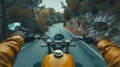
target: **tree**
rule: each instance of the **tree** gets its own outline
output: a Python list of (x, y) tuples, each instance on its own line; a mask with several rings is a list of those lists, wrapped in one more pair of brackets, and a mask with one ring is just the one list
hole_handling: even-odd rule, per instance
[(49, 8), (47, 9), (50, 15), (55, 15), (55, 9), (53, 8)]
[(39, 17), (38, 22), (40, 25), (38, 29), (42, 30), (40, 31), (39, 32), (43, 33), (47, 31), (49, 29), (46, 23), (45, 19), (41, 18), (40, 19)]
[(43, 0), (26, 0), (26, 4), (30, 7), (31, 7), (31, 9), (33, 14), (33, 18), (35, 18), (35, 14), (34, 9), (36, 7), (43, 2), (41, 1)]
[(73, 16), (79, 16), (79, 12), (80, 4), (79, 2), (70, 2), (72, 3), (68, 3), (70, 4), (68, 5), (70, 9), (70, 15)]
[(45, 18), (50, 17), (50, 15), (48, 11), (46, 10), (40, 10), (40, 14), (39, 12), (40, 18)]
[(64, 20), (64, 26), (66, 26), (66, 22), (70, 20), (71, 19), (69, 13), (64, 10), (63, 16)]
[(50, 26), (54, 23), (58, 22), (58, 19), (62, 19), (57, 17), (60, 16), (61, 14), (59, 16), (59, 12), (58, 15), (56, 11), (55, 13), (55, 9), (51, 8), (47, 8), (45, 9), (40, 9), (36, 10), (36, 14), (38, 19), (41, 18), (39, 19), (44, 19), (47, 25)]
[(112, 8), (111, 9), (111, 13), (117, 15), (115, 16), (120, 17), (120, 1), (118, 0), (117, 0), (114, 4)]
[(52, 20), (50, 17), (51, 17), (51, 16), (48, 11), (49, 10), (40, 10), (38, 15), (39, 15), (40, 20), (41, 19), (44, 19), (46, 24), (49, 26), (51, 26), (53, 21)]
[(66, 0), (67, 5), (68, 4), (72, 2), (79, 2), (79, 3), (83, 1), (81, 0)]
[(13, 1), (9, 0), (1, 0), (0, 5), (1, 3), (0, 7), (2, 11), (2, 15), (1, 13), (2, 17), (2, 23), (1, 23), (3, 31), (2, 29), (2, 34), (5, 38), (6, 36), (6, 9), (10, 7), (14, 4), (15, 4), (17, 0), (11, 0)]
[(58, 20), (55, 10), (56, 9), (51, 8), (48, 8), (48, 11), (50, 15), (50, 18), (54, 24), (55, 23), (59, 21)]
[(58, 12), (56, 12), (56, 17), (59, 22), (63, 22), (64, 20), (62, 16), (62, 13)]
[[(14, 21), (28, 22), (26, 21), (31, 20), (34, 18), (32, 18), (30, 9), (26, 8), (24, 8), (18, 5), (14, 5), (13, 7), (8, 8), (6, 14), (7, 12), (7, 22)], [(11, 9), (12, 9), (12, 10), (11, 11)]]

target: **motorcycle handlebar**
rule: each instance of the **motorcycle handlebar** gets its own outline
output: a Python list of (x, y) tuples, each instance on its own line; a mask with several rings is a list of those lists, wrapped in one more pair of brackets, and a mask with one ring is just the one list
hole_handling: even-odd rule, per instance
[[(48, 45), (51, 46), (56, 44), (60, 44), (64, 46), (75, 47), (76, 45), (75, 44), (71, 44), (73, 41), (84, 40), (83, 37), (77, 36), (74, 38), (70, 40), (58, 41), (58, 42), (53, 40), (52, 37), (51, 39), (49, 36), (41, 38), (45, 43), (48, 43), (45, 45), (41, 45), (41, 47), (47, 47)], [(50, 38), (51, 40), (52, 38), (52, 40), (53, 41), (49, 42), (46, 40)]]
[(74, 41), (83, 40), (84, 40), (84, 38), (80, 36), (76, 36), (75, 38), (71, 39), (70, 43)]
[[(76, 37), (70, 40), (71, 41), (67, 40), (66, 39), (65, 43), (70, 43), (74, 41), (83, 40), (84, 40), (84, 38), (80, 36), (76, 36)], [(48, 39), (50, 38), (54, 43), (54, 40), (50, 37), (48, 36), (45, 36), (41, 38), (44, 42), (48, 43), (47, 40)]]

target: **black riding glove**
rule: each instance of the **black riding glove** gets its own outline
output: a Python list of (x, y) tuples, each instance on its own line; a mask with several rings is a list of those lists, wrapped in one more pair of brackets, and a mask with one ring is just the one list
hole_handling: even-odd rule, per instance
[(40, 35), (32, 34), (25, 32), (21, 31), (17, 31), (12, 34), (14, 35), (21, 35), (23, 38), (24, 36), (25, 42), (31, 42), (35, 40), (36, 39), (40, 39), (42, 37)]
[(108, 39), (107, 40), (109, 39), (103, 34), (98, 33), (100, 32), (92, 31), (93, 32), (86, 35), (84, 35), (84, 41), (89, 44), (97, 45), (97, 44), (99, 41), (100, 40)]

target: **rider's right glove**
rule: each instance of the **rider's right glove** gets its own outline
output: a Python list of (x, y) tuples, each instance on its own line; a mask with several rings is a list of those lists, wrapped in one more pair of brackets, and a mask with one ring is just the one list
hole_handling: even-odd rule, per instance
[(98, 34), (94, 32), (96, 34), (86, 35), (84, 37), (84, 41), (89, 44), (98, 45), (96, 44), (102, 40), (108, 40), (109, 41), (108, 37), (103, 34)]

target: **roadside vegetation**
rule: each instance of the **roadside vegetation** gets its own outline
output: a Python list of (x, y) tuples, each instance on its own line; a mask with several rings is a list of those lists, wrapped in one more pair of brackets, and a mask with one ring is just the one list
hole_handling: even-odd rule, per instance
[[(63, 16), (65, 20), (64, 22), (64, 26), (65, 26), (72, 31), (78, 35), (84, 36), (82, 35), (86, 32), (90, 33), (88, 32), (90, 32), (94, 30), (95, 30), (94, 24), (95, 25), (96, 24), (96, 28), (97, 29), (99, 29), (100, 27), (101, 30), (96, 31), (100, 33), (100, 34), (104, 34), (108, 36), (114, 43), (120, 44), (120, 17), (120, 0), (66, 0), (67, 4), (68, 5), (64, 5), (64, 3), (61, 4), (64, 6), (61, 6), (65, 9), (64, 12)], [(107, 28), (107, 27), (104, 27), (106, 25), (99, 26), (101, 25), (97, 25), (96, 23), (100, 23), (104, 23), (108, 25), (108, 27), (108, 29), (105, 30), (105, 28)]]
[(0, 0), (0, 31), (1, 29), (0, 34), (0, 41), (2, 41), (10, 35), (11, 35), (12, 31), (11, 33), (7, 28), (7, 25), (10, 23), (16, 22), (20, 22), (22, 25), (24, 27), (29, 29), (31, 33), (41, 34), (41, 35), (45, 33), (49, 28), (49, 26), (50, 26), (55, 23), (57, 23), (63, 21), (62, 14), (63, 13), (57, 12), (52, 8), (46, 8), (45, 5), (37, 6), (40, 5), (42, 2), (42, 0)]

